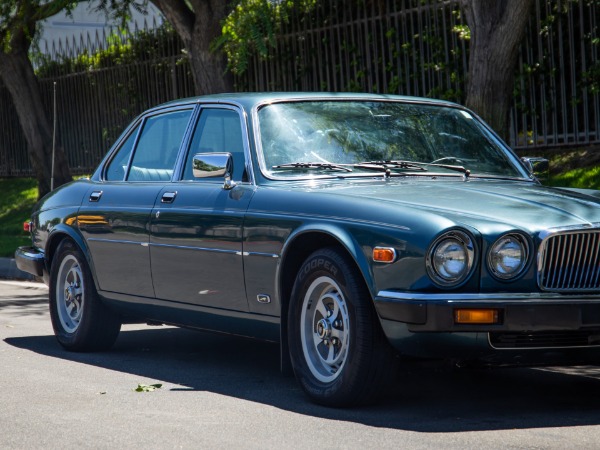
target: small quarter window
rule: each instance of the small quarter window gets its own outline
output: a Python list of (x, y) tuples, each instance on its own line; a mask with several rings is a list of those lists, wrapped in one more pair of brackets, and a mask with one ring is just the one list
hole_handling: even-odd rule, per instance
[(126, 168), (140, 127), (139, 124), (129, 135), (128, 137), (117, 152), (117, 153), (108, 166), (105, 175), (105, 179), (108, 181), (120, 181), (124, 180)]

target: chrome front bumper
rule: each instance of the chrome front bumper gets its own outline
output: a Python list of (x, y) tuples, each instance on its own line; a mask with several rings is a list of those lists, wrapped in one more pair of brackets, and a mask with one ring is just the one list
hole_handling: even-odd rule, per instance
[[(482, 332), (567, 330), (600, 329), (600, 295), (566, 295), (547, 293), (509, 293), (495, 294), (491, 293), (473, 294), (411, 294), (389, 291), (381, 291), (375, 299), (375, 306), (381, 319), (399, 322), (406, 324), (410, 332)], [(495, 324), (457, 324), (454, 320), (454, 310), (463, 308), (497, 309), (502, 320)]]

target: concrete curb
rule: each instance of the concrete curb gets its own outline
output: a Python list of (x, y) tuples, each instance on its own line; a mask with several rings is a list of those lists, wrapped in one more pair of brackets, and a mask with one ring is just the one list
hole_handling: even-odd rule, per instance
[(0, 258), (0, 279), (6, 279), (29, 280), (33, 280), (36, 278), (34, 276), (17, 268), (15, 258)]

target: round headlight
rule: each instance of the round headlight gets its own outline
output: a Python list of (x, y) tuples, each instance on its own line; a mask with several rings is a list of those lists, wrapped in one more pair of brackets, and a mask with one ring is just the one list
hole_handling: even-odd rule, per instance
[(518, 234), (507, 234), (498, 239), (492, 246), (488, 255), (488, 266), (493, 275), (500, 279), (505, 280), (513, 279), (521, 274), (527, 263), (528, 257), (528, 244), (526, 238)]
[(460, 231), (452, 231), (441, 236), (435, 241), (431, 247), (427, 261), (427, 266), (430, 276), (435, 283), (444, 287), (450, 287), (458, 285), (462, 282), (470, 275), (474, 259), (474, 247), (473, 242), (469, 235)]

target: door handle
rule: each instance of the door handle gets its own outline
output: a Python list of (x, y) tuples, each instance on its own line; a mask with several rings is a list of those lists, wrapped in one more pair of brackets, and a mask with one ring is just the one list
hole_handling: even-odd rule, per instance
[(89, 201), (92, 202), (98, 202), (100, 199), (103, 193), (103, 191), (94, 191), (90, 194)]
[(163, 193), (161, 200), (161, 203), (172, 203), (174, 200), (177, 194), (176, 190), (175, 192), (167, 192)]

